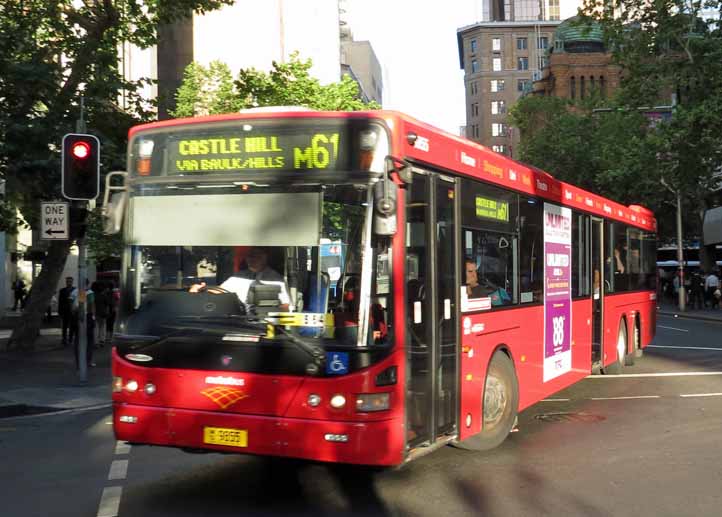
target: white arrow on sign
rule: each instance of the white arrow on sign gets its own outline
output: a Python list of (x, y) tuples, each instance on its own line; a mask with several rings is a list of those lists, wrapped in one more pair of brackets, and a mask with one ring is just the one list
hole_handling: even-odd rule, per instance
[(41, 229), (40, 238), (47, 240), (67, 240), (69, 237), (68, 233), (69, 221), (69, 203), (65, 202), (41, 202)]

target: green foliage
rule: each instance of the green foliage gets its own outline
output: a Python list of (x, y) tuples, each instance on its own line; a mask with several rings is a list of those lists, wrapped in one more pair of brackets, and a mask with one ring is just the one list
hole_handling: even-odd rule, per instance
[(265, 106), (281, 106), (298, 105), (320, 110), (350, 111), (380, 108), (376, 102), (366, 103), (359, 99), (358, 85), (348, 76), (344, 76), (339, 82), (323, 85), (315, 78), (310, 75), (312, 64), (311, 60), (301, 60), (295, 52), (287, 63), (273, 62), (273, 69), (269, 72), (259, 71), (253, 68), (241, 69), (236, 80), (232, 80), (230, 71), (224, 63), (212, 62), (208, 68), (196, 63), (191, 63), (185, 70), (183, 82), (176, 95), (176, 108), (172, 115), (179, 117), (184, 117), (235, 112), (241, 109)]
[(116, 259), (120, 258), (123, 247), (122, 234), (107, 235), (103, 233), (104, 220), (101, 215), (101, 209), (98, 208), (88, 213), (87, 222), (87, 228), (85, 236), (85, 241), (88, 247), (89, 255), (93, 258), (96, 263), (101, 263), (110, 259)]
[[(685, 2), (670, 0), (633, 0), (618, 5), (614, 11), (603, 8), (610, 3), (586, 0), (584, 14), (601, 23), (607, 46), (613, 53), (613, 60), (622, 68), (622, 84), (612, 99), (605, 100), (595, 96), (567, 105), (557, 99), (525, 97), (512, 109), (512, 118), (522, 133), (521, 158), (559, 177), (624, 203), (637, 203), (650, 207), (658, 216), (662, 235), (672, 235), (675, 230), (671, 204), (676, 196), (672, 191), (680, 190), (686, 210), (685, 223), (690, 233), (699, 235), (701, 219), (695, 215), (703, 213), (711, 193), (719, 187), (715, 174), (722, 169), (722, 66), (722, 31), (711, 21), (700, 18), (701, 2)], [(651, 107), (671, 104), (673, 94), (678, 102), (669, 120), (653, 125), (644, 115)], [(704, 5), (719, 13), (722, 1), (711, 0)]]

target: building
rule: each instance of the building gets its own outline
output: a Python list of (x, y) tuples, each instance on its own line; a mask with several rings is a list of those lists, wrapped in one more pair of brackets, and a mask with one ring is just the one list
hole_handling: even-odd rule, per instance
[(540, 21), (533, 23), (525, 21), (504, 21), (500, 22), (481, 22), (458, 29), (457, 34), (460, 64), (465, 73), (466, 108), (466, 137), (482, 144), (497, 152), (512, 156), (519, 139), (518, 133), (511, 128), (508, 119), (509, 110), (523, 93), (530, 90), (532, 81), (541, 76), (541, 70), (546, 64), (546, 51), (552, 43), (553, 34), (560, 21)]
[(541, 95), (552, 96), (574, 100), (579, 100), (594, 94), (605, 97), (619, 87), (621, 68), (613, 63), (611, 54), (604, 47), (602, 30), (597, 24), (587, 27), (579, 26), (577, 17), (573, 17), (561, 23), (554, 33), (554, 44), (549, 50), (547, 67), (543, 69), (541, 77), (533, 85), (533, 93)]
[(348, 63), (342, 63), (342, 11), (337, 0), (316, 0), (312, 2), (298, 2), (290, 0), (238, 0), (233, 4), (202, 15), (195, 14), (187, 19), (159, 28), (158, 46), (143, 50), (127, 46), (121, 49), (120, 64), (126, 78), (132, 80), (147, 77), (157, 80), (157, 84), (146, 87), (144, 97), (158, 99), (158, 115), (160, 119), (167, 118), (174, 105), (176, 91), (181, 84), (185, 68), (193, 61), (205, 66), (214, 61), (220, 61), (228, 65), (234, 75), (242, 68), (255, 68), (262, 71), (270, 71), (273, 62), (286, 62), (292, 53), (298, 52), (301, 59), (312, 59), (311, 74), (323, 84), (328, 84), (339, 80), (343, 71), (357, 78), (362, 90), (372, 99), (381, 99), (380, 66), (368, 42), (351, 42), (345, 54), (349, 59)]
[(372, 47), (368, 41), (341, 41), (341, 73), (350, 75), (359, 85), (359, 90), (361, 97), (365, 102), (374, 101), (381, 105), (383, 104), (383, 86), (382, 69)]

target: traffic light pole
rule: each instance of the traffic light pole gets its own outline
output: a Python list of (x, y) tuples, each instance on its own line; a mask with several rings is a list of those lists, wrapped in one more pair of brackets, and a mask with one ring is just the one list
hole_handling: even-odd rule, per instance
[[(78, 340), (79, 338), (78, 352), (79, 380), (82, 385), (88, 382), (88, 367), (87, 354), (88, 350), (87, 319), (87, 291), (86, 287), (87, 275), (87, 267), (86, 265), (87, 253), (84, 236), (83, 238), (78, 239), (79, 254), (78, 259), (78, 312)], [(79, 208), (84, 208), (85, 202), (79, 202)]]

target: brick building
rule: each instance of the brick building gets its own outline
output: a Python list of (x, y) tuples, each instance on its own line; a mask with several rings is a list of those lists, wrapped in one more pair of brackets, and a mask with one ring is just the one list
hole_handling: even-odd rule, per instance
[(533, 83), (533, 93), (575, 100), (583, 99), (594, 92), (606, 97), (619, 87), (621, 70), (619, 66), (612, 64), (612, 55), (605, 49), (601, 28), (597, 25), (580, 25), (578, 18), (574, 17), (561, 23), (554, 32), (554, 43), (549, 49), (547, 65), (542, 71), (541, 78)]

